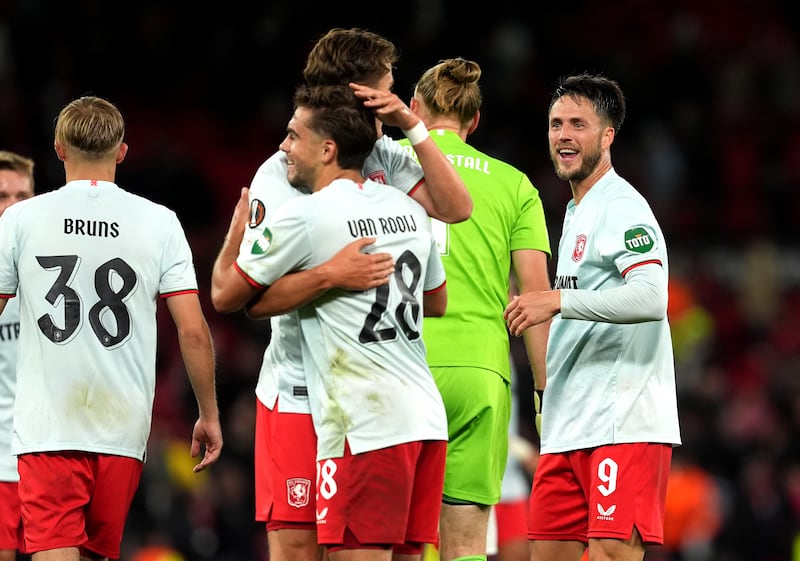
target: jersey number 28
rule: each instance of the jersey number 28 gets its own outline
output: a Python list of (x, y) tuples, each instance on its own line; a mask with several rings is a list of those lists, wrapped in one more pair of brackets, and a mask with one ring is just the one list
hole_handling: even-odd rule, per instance
[[(422, 270), (420, 262), (412, 252), (406, 250), (397, 258), (394, 274), (394, 279), (401, 295), (401, 300), (395, 308), (393, 314), (396, 321), (409, 341), (417, 340), (420, 336), (420, 332), (417, 327), (419, 320), (420, 302), (413, 296), (420, 281)], [(393, 340), (397, 338), (397, 330), (391, 323), (386, 327), (378, 327), (387, 311), (391, 287), (393, 282), (376, 287), (376, 299), (362, 327), (359, 337), (359, 341), (364, 344), (368, 343)], [(409, 272), (411, 276), (408, 283), (404, 277), (405, 270)], [(410, 321), (406, 316), (410, 311)]]

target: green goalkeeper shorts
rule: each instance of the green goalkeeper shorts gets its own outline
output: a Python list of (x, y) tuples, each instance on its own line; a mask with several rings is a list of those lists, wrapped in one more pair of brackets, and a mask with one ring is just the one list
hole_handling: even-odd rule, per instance
[(456, 504), (462, 503), (485, 505), (493, 505), (499, 502), (508, 449), (508, 435), (512, 395), (510, 385), (500, 374), (487, 369), (470, 367), (432, 367), (431, 369), (444, 401), (448, 422), (448, 441), (443, 501)]

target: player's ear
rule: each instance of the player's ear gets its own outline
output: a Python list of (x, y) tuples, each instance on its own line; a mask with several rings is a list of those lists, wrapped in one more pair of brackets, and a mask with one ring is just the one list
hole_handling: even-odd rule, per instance
[(480, 111), (477, 111), (470, 124), (468, 129), (467, 134), (468, 135), (472, 134), (477, 128), (479, 124), (480, 120)]
[(322, 151), (322, 161), (324, 164), (328, 164), (335, 160), (337, 156), (337, 152), (338, 148), (333, 140), (328, 139), (323, 142)]
[(119, 150), (116, 159), (116, 163), (118, 164), (122, 162), (126, 156), (128, 149), (128, 145), (124, 142), (120, 144)]
[(54, 149), (56, 153), (59, 160), (64, 161), (66, 158), (66, 152), (63, 146), (57, 141), (55, 141), (54, 144)]
[(616, 130), (612, 127), (607, 127), (604, 131), (602, 136), (601, 143), (603, 149), (608, 149), (614, 141)]

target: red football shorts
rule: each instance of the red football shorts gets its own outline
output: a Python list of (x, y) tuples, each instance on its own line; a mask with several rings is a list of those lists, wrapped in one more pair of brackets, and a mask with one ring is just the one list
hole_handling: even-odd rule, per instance
[(633, 443), (612, 445), (563, 453), (541, 455), (535, 474), (529, 504), (529, 539), (552, 540), (572, 540), (587, 543), (589, 538), (629, 539), (635, 526), (645, 543), (661, 544), (663, 540), (664, 508), (673, 446), (666, 444)]
[(517, 540), (523, 540), (527, 541), (528, 529), (527, 517), (528, 517), (528, 498), (522, 498), (513, 501), (503, 502), (494, 505), (497, 529), (497, 544), (499, 548), (510, 542)]
[(26, 551), (30, 553), (57, 548), (78, 547), (83, 555), (92, 554), (115, 559), (119, 558), (121, 541), (127, 516), (141, 476), (143, 463), (133, 458), (85, 452), (65, 451), (59, 452), (22, 454), (18, 456), (19, 487)]
[(23, 550), (23, 540), (20, 503), (18, 492), (18, 483), (3, 481), (0, 485), (0, 529), (0, 550)]
[(446, 441), (418, 441), (353, 455), (347, 446), (344, 457), (318, 461), (317, 533), (318, 543), (328, 546), (329, 550), (396, 547), (395, 551), (408, 554), (421, 552), (423, 543), (438, 543), (438, 525), (443, 486), (446, 451)]
[(316, 438), (311, 415), (307, 414), (279, 412), (277, 403), (274, 410), (269, 409), (257, 399), (254, 449), (255, 459), (255, 520), (265, 522), (268, 531), (290, 528), (316, 530), (315, 508)]

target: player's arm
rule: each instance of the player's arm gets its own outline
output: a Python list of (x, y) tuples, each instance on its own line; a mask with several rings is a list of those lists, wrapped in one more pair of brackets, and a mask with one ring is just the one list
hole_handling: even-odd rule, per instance
[(425, 292), (423, 298), (423, 315), (426, 317), (440, 317), (445, 314), (447, 306), (447, 295), (446, 284), (442, 284), (440, 287), (432, 291)]
[(473, 206), (472, 199), (456, 169), (446, 158), (439, 148), (431, 138), (427, 139), (413, 146), (424, 173), (424, 182), (410, 195), (426, 209), (427, 213), (432, 217), (447, 223), (456, 223), (469, 219)]
[(247, 222), (249, 209), (249, 189), (242, 188), (227, 232), (221, 249), (212, 268), (211, 300), (215, 310), (221, 313), (230, 313), (241, 309), (260, 292), (261, 288), (250, 283), (240, 274), (235, 265)]
[(197, 402), (199, 416), (193, 428), (191, 448), (191, 454), (194, 458), (203, 452), (202, 460), (192, 468), (196, 472), (201, 471), (218, 460), (223, 444), (216, 393), (215, 378), (215, 361), (210, 331), (204, 316), (196, 293), (183, 293), (166, 298), (166, 304), (176, 326), (179, 345), (188, 376)]
[(365, 106), (372, 108), (377, 116), (384, 124), (401, 128), (411, 142), (424, 173), (424, 182), (410, 195), (425, 208), (429, 216), (447, 223), (457, 223), (469, 218), (473, 208), (473, 202), (466, 186), (454, 167), (427, 133), (423, 123), (397, 95), (391, 92), (374, 89), (364, 85), (352, 83), (350, 85), (357, 97), (365, 100)]
[(624, 275), (625, 285), (601, 291), (592, 290), (564, 289), (561, 295), (561, 313), (563, 318), (625, 324), (657, 321), (665, 318), (667, 314), (668, 292), (668, 281), (660, 262), (649, 261), (629, 268)]
[(505, 311), (504, 316), (510, 331), (513, 335), (518, 336), (527, 328), (552, 318), (555, 314), (560, 312), (563, 318), (626, 324), (660, 320), (666, 316), (667, 300), (667, 281), (660, 264), (651, 262), (632, 268), (625, 274), (625, 285), (605, 290), (564, 289), (541, 292), (529, 292), (514, 298)]
[(374, 243), (376, 238), (360, 238), (347, 245), (329, 260), (321, 265), (310, 269), (285, 275), (276, 281), (261, 295), (247, 304), (246, 311), (250, 318), (259, 319), (282, 314), (296, 309), (312, 301), (332, 288), (361, 291), (376, 287), (387, 283), (394, 271), (395, 264), (391, 254), (384, 252), (375, 254), (363, 253), (364, 248)]
[(6, 306), (7, 300), (7, 298), (5, 297), (0, 297), (0, 313), (1, 315), (3, 311)]
[[(514, 278), (520, 294), (532, 291), (537, 292), (548, 291), (551, 287), (548, 270), (548, 255), (544, 252), (537, 250), (528, 249), (513, 251), (511, 255)], [(546, 382), (546, 352), (549, 333), (550, 320), (546, 320), (523, 332), (526, 350), (534, 381), (534, 389), (544, 390)]]

